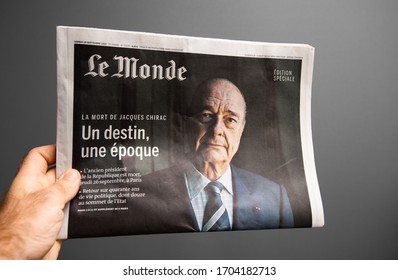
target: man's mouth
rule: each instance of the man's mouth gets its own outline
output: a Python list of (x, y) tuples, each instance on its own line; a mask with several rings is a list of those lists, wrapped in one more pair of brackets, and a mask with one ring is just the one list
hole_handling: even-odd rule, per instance
[(224, 145), (220, 143), (208, 142), (203, 143), (206, 145), (204, 146), (213, 147), (220, 147), (224, 148)]

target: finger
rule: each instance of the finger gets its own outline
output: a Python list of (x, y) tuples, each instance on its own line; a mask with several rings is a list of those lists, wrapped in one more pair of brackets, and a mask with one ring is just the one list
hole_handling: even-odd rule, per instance
[(46, 174), (49, 165), (54, 164), (56, 159), (56, 148), (55, 144), (51, 145), (38, 147), (31, 150), (24, 159), (20, 167), (20, 172), (24, 174), (36, 174), (34, 175), (41, 174)]
[(50, 188), (53, 188), (59, 192), (57, 195), (58, 201), (64, 205), (74, 197), (77, 193), (80, 185), (81, 177), (80, 172), (74, 169), (70, 169), (61, 176), (59, 180), (54, 183)]
[(49, 170), (48, 170), (46, 174), (47, 179), (50, 184), (53, 184), (56, 180), (56, 170), (57, 169), (53, 168)]
[(62, 242), (61, 240), (57, 240), (52, 247), (43, 258), (43, 260), (55, 260), (57, 259), (61, 248)]

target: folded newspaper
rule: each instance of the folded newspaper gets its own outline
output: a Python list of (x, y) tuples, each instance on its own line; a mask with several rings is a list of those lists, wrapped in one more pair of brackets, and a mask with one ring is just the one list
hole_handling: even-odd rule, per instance
[(65, 208), (65, 218), (59, 239), (122, 235), (206, 231), (247, 230), (324, 226), (323, 210), (314, 161), (311, 128), (311, 90), (314, 54), (314, 47), (302, 44), (281, 44), (239, 41), (72, 27), (57, 27), (58, 112), (57, 119), (57, 177), (71, 167), (79, 170), (83, 179), (77, 195)]

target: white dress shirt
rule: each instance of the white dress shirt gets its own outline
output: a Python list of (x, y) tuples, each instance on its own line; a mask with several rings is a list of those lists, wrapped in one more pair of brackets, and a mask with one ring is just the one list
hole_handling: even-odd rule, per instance
[[(204, 189), (211, 181), (196, 169), (193, 164), (189, 164), (184, 174), (185, 179), (185, 183), (188, 190), (189, 196), (197, 221), (200, 230), (202, 230), (202, 226), (204, 213), (208, 197)], [(221, 199), (228, 213), (230, 224), (232, 228), (233, 214), (233, 198), (232, 175), (230, 165), (227, 170), (217, 181), (221, 183), (224, 187), (221, 193)]]

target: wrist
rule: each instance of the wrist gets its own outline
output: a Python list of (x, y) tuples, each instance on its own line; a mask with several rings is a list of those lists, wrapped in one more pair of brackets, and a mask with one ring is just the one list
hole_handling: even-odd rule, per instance
[(0, 232), (0, 259), (7, 259), (11, 260), (24, 259), (22, 255), (23, 253), (22, 238), (21, 238), (17, 236), (10, 236), (6, 234), (2, 234), (4, 233), (1, 229)]
[(6, 222), (7, 220), (4, 211), (0, 211), (0, 259), (23, 259), (24, 247), (23, 245), (24, 241), (21, 235), (16, 233), (20, 231), (12, 230), (13, 225)]

